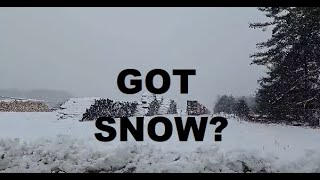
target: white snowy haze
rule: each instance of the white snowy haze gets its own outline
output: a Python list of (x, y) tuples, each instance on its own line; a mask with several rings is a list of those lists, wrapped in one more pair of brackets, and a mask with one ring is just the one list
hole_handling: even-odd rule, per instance
[[(119, 73), (122, 69), (133, 68), (138, 69), (142, 74), (143, 81), (147, 72), (156, 68), (164, 69), (172, 75), (172, 69), (196, 69), (198, 75), (189, 77), (189, 94), (180, 94), (180, 81), (178, 76), (171, 76), (171, 88), (164, 96), (172, 98), (182, 105), (188, 99), (195, 99), (211, 108), (215, 99), (218, 94), (232, 94), (236, 96), (252, 95), (258, 86), (257, 81), (263, 74), (263, 68), (250, 64), (249, 55), (256, 51), (255, 43), (268, 39), (268, 34), (249, 28), (249, 22), (265, 21), (264, 15), (255, 8), (0, 8), (0, 89), (16, 88), (25, 90), (38, 89), (48, 89), (68, 91), (75, 96), (88, 97), (107, 97), (118, 100), (132, 100), (139, 99), (142, 92), (135, 95), (125, 95), (118, 89), (116, 81)], [(161, 83), (161, 78), (156, 77), (157, 84)]]

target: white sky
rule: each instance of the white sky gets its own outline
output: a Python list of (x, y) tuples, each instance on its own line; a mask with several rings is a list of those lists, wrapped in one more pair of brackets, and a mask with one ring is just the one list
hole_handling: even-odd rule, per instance
[(197, 75), (189, 77), (189, 94), (180, 94), (178, 76), (172, 76), (170, 90), (163, 96), (173, 98), (181, 104), (188, 99), (196, 99), (211, 108), (218, 94), (232, 94), (236, 96), (247, 95), (252, 95), (258, 86), (257, 81), (264, 73), (263, 68), (255, 65), (250, 65), (251, 60), (248, 56), (256, 51), (255, 43), (268, 39), (270, 34), (249, 28), (249, 22), (266, 21), (264, 15), (255, 8), (0, 8), (0, 89), (10, 88), (27, 89), (35, 89), (40, 88), (66, 90), (77, 96), (92, 96), (107, 97), (120, 100), (138, 100), (142, 92), (136, 95), (126, 95), (120, 92), (116, 82), (118, 73), (124, 69), (131, 68), (138, 69), (145, 76), (148, 71), (155, 68), (165, 69), (171, 74), (173, 69), (197, 69)]

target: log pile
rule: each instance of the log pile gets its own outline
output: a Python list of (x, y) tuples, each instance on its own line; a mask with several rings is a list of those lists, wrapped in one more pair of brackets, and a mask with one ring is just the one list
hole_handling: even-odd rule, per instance
[(109, 99), (105, 99), (101, 98), (102, 99), (95, 100), (94, 104), (91, 105), (90, 108), (86, 109), (86, 110), (81, 121), (92, 121), (97, 119), (100, 117), (112, 117), (116, 118), (123, 117), (132, 117), (135, 112), (137, 108), (137, 102), (126, 102), (114, 101)]
[(41, 101), (27, 100), (12, 100), (8, 101), (0, 101), (0, 112), (47, 112), (51, 111), (47, 104)]
[(177, 104), (174, 100), (168, 99), (162, 98), (164, 97), (156, 96), (155, 94), (147, 93), (146, 92), (142, 94), (141, 103), (138, 105), (137, 110), (135, 114), (135, 116), (152, 116), (156, 115), (173, 114), (177, 114)]
[(85, 110), (80, 121), (92, 121), (96, 120), (100, 117), (110, 117), (117, 118), (121, 117), (142, 116), (150, 116), (168, 114), (177, 114), (177, 103), (170, 99), (165, 99), (157, 97), (153, 94), (149, 95), (144, 94), (142, 97), (141, 102), (132, 102), (112, 101), (114, 100), (99, 98), (101, 99), (95, 99), (93, 104)]
[(205, 106), (201, 104), (197, 101), (187, 101), (187, 114), (190, 115), (198, 115), (209, 114), (211, 113)]

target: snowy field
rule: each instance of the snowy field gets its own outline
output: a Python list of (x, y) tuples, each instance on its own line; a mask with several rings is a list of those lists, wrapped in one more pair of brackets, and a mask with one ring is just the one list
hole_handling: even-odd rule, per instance
[[(215, 125), (207, 125), (204, 142), (196, 142), (191, 133), (188, 142), (179, 142), (174, 121), (172, 138), (165, 142), (155, 142), (150, 139), (146, 131), (148, 122), (153, 117), (145, 117), (145, 128), (144, 135), (145, 141), (136, 143), (130, 134), (128, 142), (120, 142), (118, 134), (113, 142), (101, 142), (95, 139), (94, 133), (102, 132), (95, 127), (94, 122), (78, 122), (82, 112), (89, 106), (92, 99), (88, 98), (80, 101), (65, 105), (65, 109), (54, 112), (34, 113), (20, 113), (0, 112), (0, 172), (320, 172), (320, 129), (314, 129), (276, 125), (268, 125), (249, 123), (233, 118), (228, 118), (229, 124), (222, 132), (222, 142), (213, 141)], [(160, 134), (164, 126), (159, 125), (156, 132)], [(112, 126), (119, 132), (119, 122)], [(165, 115), (171, 120), (176, 115)], [(134, 116), (131, 121), (135, 121)]]

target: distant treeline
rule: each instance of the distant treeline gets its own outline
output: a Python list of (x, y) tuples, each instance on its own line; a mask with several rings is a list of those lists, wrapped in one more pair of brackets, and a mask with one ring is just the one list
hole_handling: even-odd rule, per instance
[(229, 114), (234, 114), (240, 117), (244, 118), (248, 118), (250, 114), (252, 114), (255, 112), (256, 108), (254, 97), (248, 97), (244, 96), (240, 97), (235, 97), (231, 95), (221, 95), (223, 96), (218, 96), (217, 100), (214, 106), (214, 113), (219, 113), (223, 112)]

